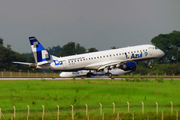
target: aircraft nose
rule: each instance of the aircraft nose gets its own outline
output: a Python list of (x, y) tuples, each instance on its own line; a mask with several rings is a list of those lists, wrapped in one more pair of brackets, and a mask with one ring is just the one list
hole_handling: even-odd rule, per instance
[(160, 52), (160, 57), (163, 57), (165, 54), (161, 49)]

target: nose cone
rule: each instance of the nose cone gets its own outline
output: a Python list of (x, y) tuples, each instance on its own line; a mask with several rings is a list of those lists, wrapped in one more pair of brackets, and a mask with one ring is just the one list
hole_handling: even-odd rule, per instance
[(164, 56), (166, 54), (161, 50), (159, 48), (158, 55), (159, 58)]

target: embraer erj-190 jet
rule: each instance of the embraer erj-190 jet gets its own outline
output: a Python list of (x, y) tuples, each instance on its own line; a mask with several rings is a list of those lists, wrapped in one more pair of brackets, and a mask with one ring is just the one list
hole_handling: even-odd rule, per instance
[(50, 55), (35, 37), (29, 37), (30, 44), (34, 55), (35, 61), (36, 63), (15, 62), (12, 63), (15, 63), (28, 65), (31, 67), (42, 69), (56, 70), (63, 71), (72, 71), (85, 70), (89, 70), (89, 71), (86, 76), (91, 76), (92, 74), (91, 70), (96, 70), (98, 71), (105, 70), (109, 71), (105, 74), (110, 75), (109, 70), (113, 68), (117, 68), (121, 69), (125, 71), (131, 70), (135, 70), (137, 65), (136, 62), (141, 61), (151, 61), (152, 59), (159, 58), (163, 56), (164, 56), (164, 52), (156, 47), (156, 46), (148, 44), (144, 45), (140, 45), (115, 49), (107, 50), (96, 52), (82, 54), (74, 55), (63, 57), (57, 57)]

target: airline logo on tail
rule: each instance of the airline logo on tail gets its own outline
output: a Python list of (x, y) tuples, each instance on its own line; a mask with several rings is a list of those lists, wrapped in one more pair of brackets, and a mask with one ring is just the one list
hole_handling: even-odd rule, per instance
[(33, 52), (36, 63), (40, 64), (43, 63), (44, 64), (45, 63), (49, 63), (47, 61), (51, 60), (51, 58), (47, 51), (45, 49), (35, 37), (29, 37), (30, 45), (31, 43), (32, 52)]

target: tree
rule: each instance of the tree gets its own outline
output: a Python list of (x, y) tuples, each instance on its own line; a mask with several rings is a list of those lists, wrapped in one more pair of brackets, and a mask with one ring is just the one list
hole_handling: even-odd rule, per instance
[(117, 47), (116, 46), (112, 46), (111, 49), (117, 49)]
[(98, 51), (96, 48), (92, 47), (93, 48), (89, 48), (87, 52), (89, 53), (90, 52), (94, 52)]
[(0, 45), (3, 45), (3, 38), (0, 37)]
[(76, 52), (75, 46), (75, 42), (70, 42), (68, 43), (62, 47), (62, 48), (58, 56), (62, 56), (61, 57), (70, 55), (74, 55)]
[(162, 50), (163, 50), (164, 54), (165, 53), (164, 57), (161, 58), (157, 60), (154, 60), (159, 63), (175, 63), (179, 61), (180, 61), (180, 57), (178, 57), (180, 54), (180, 31), (174, 31), (168, 34), (161, 34), (155, 37), (151, 40), (152, 45), (153, 44)]
[(60, 53), (61, 49), (61, 48), (58, 44), (57, 46), (49, 47), (46, 49), (49, 54), (52, 55), (56, 56)]
[(82, 46), (81, 47), (79, 43), (77, 43), (76, 46), (75, 50), (76, 48), (76, 54), (79, 54), (86, 53), (86, 49)]
[(73, 55), (77, 54), (86, 53), (86, 49), (82, 46), (81, 47), (79, 43), (75, 44), (75, 42), (70, 42), (68, 43), (62, 47), (62, 48), (58, 56), (62, 56), (60, 57), (64, 56)]
[(7, 49), (10, 50), (11, 50), (11, 45), (9, 44), (7, 44)]

